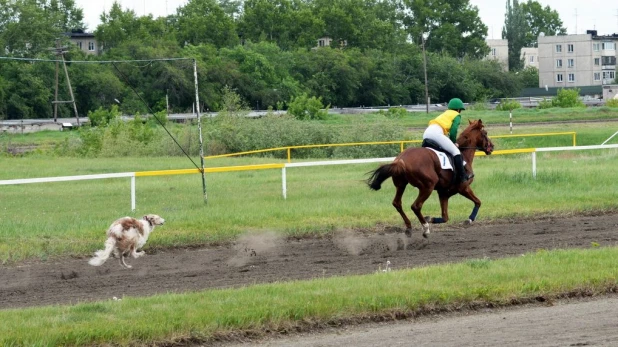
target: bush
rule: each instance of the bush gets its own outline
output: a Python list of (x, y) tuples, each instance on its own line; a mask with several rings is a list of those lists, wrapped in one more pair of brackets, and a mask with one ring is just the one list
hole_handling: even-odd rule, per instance
[(518, 101), (509, 99), (504, 99), (497, 105), (496, 110), (503, 111), (510, 111), (512, 110), (521, 108), (521, 104)]
[(605, 102), (605, 106), (614, 108), (617, 107), (618, 107), (618, 99), (613, 98), (615, 99), (610, 99)]
[(545, 109), (552, 108), (553, 106), (553, 104), (552, 99), (547, 99), (545, 98), (541, 101), (540, 101), (537, 107), (539, 109)]
[(100, 107), (93, 112), (89, 110), (88, 115), (90, 126), (95, 127), (100, 126), (104, 126), (110, 123), (114, 119), (118, 118), (120, 115), (117, 105), (112, 105), (111, 109), (107, 110)]
[(486, 101), (480, 101), (468, 106), (467, 110), (477, 111), (485, 111), (489, 109), (489, 107)]
[(324, 107), (320, 98), (313, 97), (309, 98), (307, 94), (303, 92), (303, 94), (292, 99), (289, 103), (288, 113), (293, 115), (296, 118), (300, 120), (315, 119), (326, 119), (330, 105)]
[(567, 89), (561, 88), (563, 89), (558, 90), (557, 96), (552, 100), (552, 105), (555, 107), (567, 108), (578, 107), (586, 107), (582, 100), (579, 97), (580, 89), (576, 88), (572, 89)]
[(401, 119), (408, 115), (408, 113), (406, 109), (402, 107), (394, 107), (390, 108), (385, 112), (381, 110), (380, 109), (379, 113), (390, 119)]

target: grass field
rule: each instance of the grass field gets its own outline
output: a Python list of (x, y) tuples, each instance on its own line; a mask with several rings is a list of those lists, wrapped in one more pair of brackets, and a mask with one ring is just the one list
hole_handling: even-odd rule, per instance
[(551, 301), (557, 294), (586, 295), (602, 294), (616, 289), (618, 248), (598, 248), (589, 250), (549, 251), (542, 250), (520, 257), (496, 260), (474, 259), (458, 264), (435, 266), (361, 276), (351, 276), (251, 286), (239, 289), (212, 290), (195, 293), (161, 295), (145, 298), (129, 298), (68, 306), (57, 306), (16, 310), (0, 310), (0, 346), (108, 345), (147, 345), (154, 342), (172, 342), (183, 338), (204, 341), (236, 331), (250, 331), (252, 336), (258, 336), (267, 329), (271, 331), (291, 331), (329, 322), (369, 321), (370, 317), (409, 317), (423, 312), (489, 305), (497, 306), (531, 302), (540, 296)]
[[(618, 252), (617, 248), (597, 248), (589, 250), (541, 251), (521, 257), (500, 260), (478, 259), (461, 263), (370, 275), (262, 285), (232, 290), (215, 290), (183, 295), (166, 295), (75, 305), (0, 311), (0, 345), (13, 346), (25, 345), (132, 344), (167, 341), (185, 337), (205, 339), (237, 329), (257, 331), (379, 315), (412, 314), (429, 308), (466, 306), (481, 303), (506, 304), (571, 292), (603, 293), (616, 288)], [(287, 169), (288, 200), (281, 198), (281, 170), (220, 173), (207, 175), (208, 205), (203, 202), (199, 175), (137, 178), (137, 211), (130, 211), (129, 178), (0, 187), (2, 206), (0, 210), (0, 261), (6, 263), (89, 254), (100, 247), (100, 233), (118, 216), (157, 213), (166, 218), (166, 231), (149, 240), (148, 248), (201, 244), (230, 239), (247, 232), (268, 230), (287, 235), (329, 232), (338, 228), (375, 226), (378, 222), (402, 227), (402, 221), (391, 205), (394, 189), (388, 181), (380, 192), (372, 192), (364, 185), (365, 173), (377, 166), (372, 164)], [(618, 150), (543, 153), (538, 155), (538, 178), (532, 178), (530, 154), (478, 157), (474, 163), (476, 176), (473, 188), (483, 203), (478, 218), (483, 220), (617, 209), (618, 187), (614, 174)], [(37, 154), (20, 157), (3, 157), (0, 179), (7, 179), (189, 168), (191, 163), (180, 157), (140, 158), (54, 158)], [(523, 126), (515, 124), (514, 133), (538, 133), (558, 131), (577, 131), (578, 145), (599, 144), (618, 130), (618, 122)], [(571, 145), (571, 137), (496, 139), (497, 149)], [(242, 157), (207, 161), (207, 167), (282, 162), (278, 159)], [(472, 203), (455, 196), (450, 203), (450, 215), (454, 223), (464, 220), (472, 210)], [(491, 135), (509, 134), (509, 126), (490, 124), (503, 116), (488, 112), (483, 118)], [(569, 111), (530, 115), (523, 109), (521, 117), (574, 117)], [(440, 211), (434, 195), (423, 207), (430, 214)], [(597, 119), (604, 111), (586, 111), (575, 117)], [(403, 199), (406, 207), (412, 202), (416, 190), (409, 189)]]

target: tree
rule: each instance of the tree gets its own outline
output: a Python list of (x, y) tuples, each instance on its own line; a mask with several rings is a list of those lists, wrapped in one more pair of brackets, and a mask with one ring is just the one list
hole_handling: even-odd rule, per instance
[(566, 35), (566, 29), (563, 27), (563, 23), (557, 11), (553, 10), (548, 6), (543, 7), (539, 2), (530, 0), (520, 5), (525, 18), (526, 25), (526, 29), (524, 41), (524, 47), (536, 47), (537, 45), (538, 36), (542, 33), (549, 36), (560, 35)]
[(412, 41), (421, 46), (422, 33), (428, 33), (426, 45), (428, 51), (439, 52), (458, 58), (468, 57), (480, 59), (488, 54), (489, 49), (485, 41), (487, 34), (487, 27), (480, 19), (477, 7), (470, 5), (469, 0), (403, 0), (405, 17), (404, 22)]
[(507, 0), (505, 18), (505, 24), (502, 33), (502, 39), (508, 40), (508, 66), (510, 71), (520, 70), (523, 66), (523, 62), (520, 56), (521, 47), (524, 47), (526, 34), (528, 32), (525, 15), (518, 1), (519, 0), (512, 0)]
[(83, 27), (82, 19), (83, 17), (81, 9), (76, 8), (73, 0), (0, 0), (0, 45), (8, 55), (21, 56), (33, 56), (44, 52), (54, 44), (54, 40), (71, 29)]
[(223, 9), (216, 0), (189, 0), (186, 5), (178, 8), (176, 18), (176, 27), (178, 39), (181, 46), (187, 44), (197, 45), (203, 43), (212, 44), (218, 47), (228, 47), (238, 43), (238, 38), (235, 24), (232, 18), (225, 13)]

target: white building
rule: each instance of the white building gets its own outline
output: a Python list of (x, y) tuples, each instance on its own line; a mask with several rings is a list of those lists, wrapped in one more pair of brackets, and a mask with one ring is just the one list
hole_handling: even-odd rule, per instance
[(574, 87), (604, 85), (614, 83), (616, 76), (616, 66), (618, 34), (607, 36), (599, 36), (595, 30), (589, 30), (586, 34), (554, 36), (538, 36), (539, 87)]
[(520, 57), (524, 62), (524, 68), (533, 67), (538, 69), (539, 67), (538, 59), (539, 57), (539, 53), (538, 48), (530, 47), (525, 47), (521, 49), (520, 53)]
[(502, 39), (486, 39), (486, 42), (490, 49), (490, 52), (486, 59), (491, 59), (496, 60), (503, 66), (505, 71), (508, 71), (508, 40)]

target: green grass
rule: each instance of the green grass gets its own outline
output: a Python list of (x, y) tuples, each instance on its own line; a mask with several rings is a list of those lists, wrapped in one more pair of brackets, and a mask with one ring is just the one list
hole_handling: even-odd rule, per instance
[(550, 300), (560, 295), (599, 294), (617, 290), (618, 248), (595, 248), (588, 250), (542, 250), (519, 257), (499, 260), (483, 259), (470, 260), (463, 263), (428, 267), (359, 276), (336, 277), (314, 280), (258, 285), (238, 289), (212, 290), (195, 293), (162, 295), (140, 298), (128, 298), (67, 306), (56, 306), (0, 311), (0, 344), (4, 346), (40, 346), (102, 344), (127, 345), (157, 342), (170, 342), (183, 338), (191, 338), (206, 341), (216, 336), (223, 336), (232, 331), (252, 331), (254, 336), (265, 331), (288, 331), (328, 322), (348, 321), (352, 319), (369, 321), (371, 317), (409, 316), (429, 310), (509, 305), (513, 303), (534, 301), (538, 296)]

